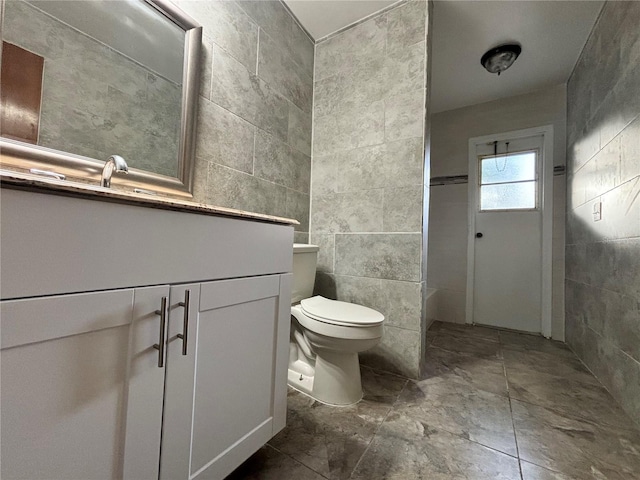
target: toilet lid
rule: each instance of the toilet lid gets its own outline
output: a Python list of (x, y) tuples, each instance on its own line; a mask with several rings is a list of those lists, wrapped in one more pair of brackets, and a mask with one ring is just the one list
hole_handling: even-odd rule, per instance
[(375, 310), (360, 305), (327, 299), (321, 296), (317, 296), (300, 301), (303, 312), (310, 317), (323, 322), (328, 323), (347, 326), (372, 326), (377, 325), (383, 322), (384, 316)]

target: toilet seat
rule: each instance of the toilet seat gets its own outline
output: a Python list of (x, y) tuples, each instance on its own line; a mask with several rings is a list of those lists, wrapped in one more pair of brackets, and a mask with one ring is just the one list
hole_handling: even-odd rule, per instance
[(300, 301), (301, 308), (305, 315), (317, 321), (333, 325), (352, 327), (370, 327), (382, 324), (384, 317), (381, 313), (367, 307), (350, 303), (327, 299), (321, 296), (316, 296)]

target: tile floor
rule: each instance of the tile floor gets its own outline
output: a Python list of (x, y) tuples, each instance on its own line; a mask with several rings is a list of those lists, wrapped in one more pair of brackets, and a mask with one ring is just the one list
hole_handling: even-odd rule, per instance
[(302, 480), (342, 479), (375, 480), (389, 479), (404, 480), (476, 479), (535, 480), (640, 479), (640, 432), (607, 392), (565, 345), (537, 337), (479, 327), (471, 327), (436, 322), (428, 332), (427, 369), (423, 379), (416, 381), (362, 367), (364, 398), (357, 406), (338, 408), (324, 405), (290, 389), (287, 427), (232, 474), (227, 479)]

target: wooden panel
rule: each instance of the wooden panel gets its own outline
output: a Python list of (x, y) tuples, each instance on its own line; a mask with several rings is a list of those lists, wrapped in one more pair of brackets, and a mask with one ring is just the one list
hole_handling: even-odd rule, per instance
[[(218, 281), (199, 285), (199, 303), (204, 310), (196, 313), (198, 302), (198, 285), (173, 286), (171, 290), (172, 313), (170, 318), (160, 479), (222, 479), (273, 436), (274, 378), (283, 381), (284, 394), (278, 397), (278, 415), (286, 415), (286, 369), (288, 357), (288, 333), (289, 317), (280, 306), (283, 302), (289, 303), (290, 273), (281, 283), (279, 275)], [(182, 341), (175, 336), (182, 331), (184, 310), (176, 304), (183, 300), (185, 288), (190, 288), (192, 308), (190, 318), (188, 355), (181, 355)], [(279, 376), (274, 373), (276, 357), (285, 369)], [(282, 318), (286, 319), (286, 330), (282, 324)], [(283, 350), (276, 353), (276, 345)]]
[(276, 349), (274, 363), (274, 372), (273, 429), (272, 435), (276, 434), (286, 426), (288, 366), (289, 358), (289, 344), (291, 320), (291, 286), (293, 279), (293, 274), (280, 275), (280, 287), (278, 305), (278, 314), (276, 336)]
[[(162, 453), (160, 467), (160, 478), (169, 480), (180, 479), (188, 479), (190, 475), (190, 456), (192, 421), (195, 361), (198, 326), (198, 309), (200, 289), (200, 284), (171, 286), (170, 301), (170, 313), (168, 330), (166, 378), (163, 428), (165, 433), (162, 439)], [(182, 355), (182, 340), (176, 336), (183, 332), (184, 308), (177, 304), (184, 301), (184, 291), (190, 289), (189, 319), (187, 355)]]
[(123, 479), (158, 478), (164, 381), (164, 368), (157, 367), (158, 351), (152, 348), (160, 336), (160, 319), (154, 311), (160, 307), (161, 297), (168, 294), (168, 286), (1, 302), (3, 348), (1, 353), (2, 453), (2, 478), (60, 478)]
[(0, 135), (4, 137), (18, 140), (37, 145), (40, 114), (44, 58), (12, 44), (2, 41), (2, 63), (0, 77), (0, 94), (1, 102), (0, 125)]
[(1, 207), (2, 228), (1, 233), (2, 254), (0, 258), (1, 298), (6, 299), (159, 284), (170, 284), (292, 272), (293, 227), (231, 218), (209, 216), (37, 193), (3, 188)]
[(131, 320), (131, 312), (133, 297), (133, 289), (30, 299), (0, 302), (1, 349), (37, 342), (129, 324)]
[(201, 289), (200, 306), (199, 310), (202, 312), (212, 309), (275, 296), (279, 294), (279, 276), (266, 276), (263, 277), (236, 279), (223, 282), (212, 282), (202, 284)]
[(191, 468), (192, 478), (197, 478), (197, 472), (206, 470), (208, 466), (219, 461), (230, 451), (229, 447), (238, 445), (250, 438), (249, 434), (272, 417), (274, 336), (277, 313), (277, 296), (207, 311), (199, 314), (198, 339), (194, 400)]
[(2, 458), (0, 475), (2, 479), (114, 479), (122, 478), (120, 467), (121, 459), (123, 406), (129, 327), (124, 326), (1, 350), (1, 440)]
[(161, 321), (155, 311), (160, 309), (162, 296), (169, 296), (169, 286), (153, 287), (136, 289), (133, 310), (133, 319), (130, 330), (127, 381), (128, 386), (126, 423), (124, 447), (123, 480), (158, 479), (163, 408), (163, 396), (165, 377), (165, 368), (158, 367), (158, 350), (153, 348), (154, 343), (159, 343)]
[(265, 444), (272, 438), (272, 419), (268, 419), (249, 433), (238, 442), (232, 446), (218, 459), (194, 474), (193, 480), (222, 480)]

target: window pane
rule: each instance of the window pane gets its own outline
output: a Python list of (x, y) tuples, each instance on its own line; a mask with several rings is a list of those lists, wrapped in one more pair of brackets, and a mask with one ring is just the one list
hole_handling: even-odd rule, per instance
[(513, 155), (483, 158), (481, 161), (481, 184), (509, 182), (528, 180), (535, 180), (536, 164), (536, 152), (527, 152)]
[(532, 209), (536, 208), (536, 200), (535, 181), (519, 183), (492, 185), (487, 185), (481, 186), (481, 210), (496, 210), (519, 209)]

